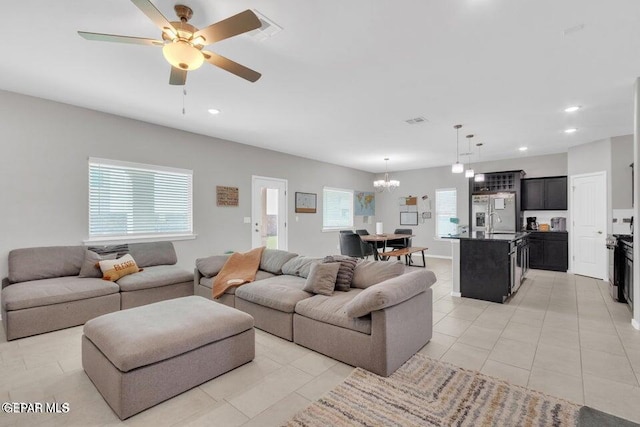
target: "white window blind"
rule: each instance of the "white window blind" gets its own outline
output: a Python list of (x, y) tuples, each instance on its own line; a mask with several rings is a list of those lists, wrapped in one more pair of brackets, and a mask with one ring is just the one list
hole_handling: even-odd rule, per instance
[(354, 204), (353, 197), (353, 190), (340, 189), (325, 187), (323, 190), (323, 230), (330, 230), (353, 227), (353, 208)]
[(457, 224), (450, 222), (450, 219), (457, 217), (457, 195), (456, 189), (436, 189), (436, 236), (444, 236), (457, 233)]
[(89, 158), (89, 240), (128, 238), (139, 238), (159, 236), (181, 236), (193, 234), (192, 219), (192, 170), (187, 170), (103, 159)]

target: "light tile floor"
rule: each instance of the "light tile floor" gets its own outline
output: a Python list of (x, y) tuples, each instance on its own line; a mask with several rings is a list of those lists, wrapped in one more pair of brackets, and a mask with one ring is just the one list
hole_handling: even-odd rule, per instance
[[(420, 351), (432, 357), (484, 373), (640, 422), (640, 332), (630, 326), (631, 315), (626, 306), (612, 301), (605, 283), (594, 279), (560, 273), (532, 270), (518, 293), (507, 304), (497, 304), (451, 296), (451, 263), (447, 260), (428, 258), (428, 267), (436, 273), (438, 281), (434, 286), (434, 338)], [(256, 360), (124, 421), (125, 425), (184, 426), (265, 426), (278, 425), (338, 384), (353, 371), (351, 367), (261, 331), (256, 330)], [(122, 424), (104, 401), (82, 370), (80, 356), (81, 326), (9, 342), (0, 337), (0, 402), (70, 402), (71, 411), (67, 414), (0, 415), (0, 426), (9, 425), (111, 425)]]

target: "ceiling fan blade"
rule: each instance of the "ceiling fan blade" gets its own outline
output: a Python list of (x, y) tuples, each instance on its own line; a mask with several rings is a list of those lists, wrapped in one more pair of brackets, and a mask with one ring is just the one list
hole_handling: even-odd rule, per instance
[(166, 30), (174, 34), (178, 33), (177, 32), (171, 23), (167, 19), (149, 0), (130, 0), (159, 28), (164, 31)]
[(250, 10), (245, 10), (245, 11), (223, 20), (211, 25), (196, 32), (193, 36), (193, 38), (202, 37), (204, 40), (204, 45), (206, 45), (238, 35), (261, 27), (261, 22), (255, 14)]
[(164, 42), (160, 40), (127, 36), (116, 35), (96, 33), (78, 31), (78, 34), (82, 37), (88, 40), (99, 41), (113, 42), (133, 44), (141, 45), (158, 46), (163, 46)]
[(169, 84), (172, 85), (185, 85), (187, 76), (187, 70), (183, 70), (179, 68), (171, 66), (171, 70)]
[(206, 51), (202, 51), (203, 54), (206, 61), (233, 74), (234, 74), (251, 82), (257, 81), (261, 76), (261, 74), (255, 71), (224, 57), (214, 53)]

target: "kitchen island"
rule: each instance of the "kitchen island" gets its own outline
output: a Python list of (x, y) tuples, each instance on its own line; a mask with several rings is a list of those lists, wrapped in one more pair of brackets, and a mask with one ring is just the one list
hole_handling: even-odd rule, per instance
[[(527, 232), (511, 233), (495, 233), (474, 232), (465, 234), (445, 236), (454, 240), (453, 259), (454, 295), (457, 293), (455, 279), (458, 279), (460, 296), (502, 303), (518, 290), (528, 268)], [(455, 247), (459, 242), (459, 248)]]

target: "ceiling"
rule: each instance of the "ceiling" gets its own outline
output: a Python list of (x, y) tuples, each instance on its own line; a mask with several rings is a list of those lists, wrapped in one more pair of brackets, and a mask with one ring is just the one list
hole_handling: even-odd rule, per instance
[[(385, 171), (383, 157), (390, 157), (389, 170), (406, 170), (450, 164), (456, 159), (455, 124), (462, 123), (460, 152), (467, 152), (465, 134), (475, 133), (474, 142), (483, 142), (482, 161), (568, 151), (568, 147), (604, 138), (633, 133), (633, 83), (640, 74), (640, 2), (633, 0), (336, 0), (310, 1), (288, 0), (151, 0), (169, 20), (175, 20), (174, 5), (182, 2), (195, 11), (191, 23), (200, 28), (247, 9), (255, 9), (282, 27), (284, 31), (262, 42), (245, 34), (210, 46), (212, 50), (264, 74), (258, 82), (250, 83), (209, 65), (188, 74), (184, 116), (182, 87), (168, 85), (169, 68), (159, 48), (87, 41), (78, 36), (76, 30), (159, 38), (159, 30), (128, 0), (22, 0), (9, 5), (11, 20), (3, 20), (0, 69), (0, 88), (211, 136), (373, 172)], [(410, 126), (405, 120), (421, 115), (427, 122)], [(580, 112), (569, 114), (562, 110), (571, 105), (582, 105)], [(222, 110), (216, 117), (207, 113), (208, 107)], [(569, 126), (579, 130), (570, 136), (563, 132)], [(521, 145), (530, 148), (524, 153), (517, 150)]]

